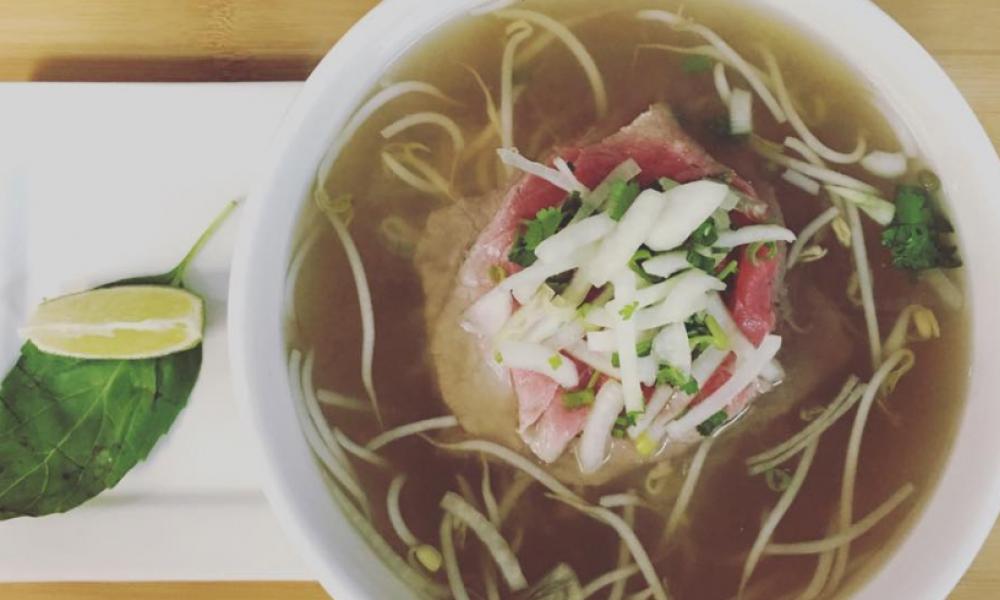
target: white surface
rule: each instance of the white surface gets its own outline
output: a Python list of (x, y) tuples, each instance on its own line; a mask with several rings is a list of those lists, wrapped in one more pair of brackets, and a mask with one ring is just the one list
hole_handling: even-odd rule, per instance
[[(248, 205), (233, 269), (230, 333), (235, 389), (245, 403), (259, 439), (265, 444), (266, 490), (291, 535), (318, 570), (323, 585), (338, 599), (405, 596), (400, 583), (373, 556), (333, 503), (299, 429), (289, 397), (281, 324), (284, 282), (293, 224), (321, 157), (349, 113), (396, 55), (444, 22), (484, 0), (385, 0), (343, 37), (310, 78), (290, 112), (272, 161)], [(1000, 281), (996, 276), (995, 257), (1000, 255), (1000, 206), (995, 191), (1000, 188), (1000, 163), (985, 133), (953, 84), (920, 46), (880, 10), (865, 0), (760, 0), (796, 20), (815, 37), (833, 46), (868, 79), (875, 83), (910, 126), (953, 201), (955, 222), (963, 237), (975, 319), (971, 394), (955, 447), (942, 480), (921, 517), (895, 556), (856, 597), (867, 600), (944, 598), (968, 566), (995, 521), (1000, 503), (1000, 436), (995, 435), (1000, 413), (995, 391), (1000, 388), (1000, 370), (991, 364), (1000, 352)]]
[[(44, 297), (82, 289), (130, 275), (159, 273), (172, 267), (227, 200), (245, 195), (283, 115), (302, 84), (148, 85), (80, 84), (17, 84), (0, 86), (0, 361), (5, 373), (21, 344), (14, 331), (29, 310)], [(225, 305), (232, 243), (242, 213), (239, 209), (193, 267), (191, 283), (208, 301), (208, 325), (201, 376), (188, 405), (145, 463), (138, 464), (115, 489), (68, 513), (35, 519), (22, 518), (0, 523), (0, 580), (259, 579), (305, 579), (309, 574), (281, 532), (259, 488), (257, 451), (238, 414), (230, 389), (225, 322)]]

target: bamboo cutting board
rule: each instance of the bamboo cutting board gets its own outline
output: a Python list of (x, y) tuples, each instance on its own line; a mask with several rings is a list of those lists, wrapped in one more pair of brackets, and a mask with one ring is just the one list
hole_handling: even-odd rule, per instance
[[(374, 4), (373, 0), (113, 0), (0, 0), (0, 81), (262, 81), (303, 79), (335, 40)], [(875, 0), (929, 49), (959, 85), (996, 143), (1000, 146), (1000, 35), (1000, 0)], [(30, 584), (0, 585), (0, 600), (133, 600), (185, 598), (195, 600), (323, 600), (326, 596), (316, 583), (146, 583)], [(998, 527), (953, 595), (952, 600), (990, 600), (1000, 597), (1000, 531)]]

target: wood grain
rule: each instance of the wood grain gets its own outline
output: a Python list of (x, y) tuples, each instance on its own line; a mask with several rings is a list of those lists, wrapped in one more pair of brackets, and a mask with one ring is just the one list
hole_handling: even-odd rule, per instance
[[(0, 80), (181, 81), (296, 80), (304, 78), (323, 54), (377, 0), (0, 0)], [(875, 0), (926, 46), (957, 82), (996, 143), (1000, 143), (1000, 34), (1000, 0)], [(237, 583), (106, 583), (14, 584), (0, 585), (0, 598), (13, 600), (324, 600), (328, 597), (316, 583), (241, 582)], [(989, 600), (1000, 597), (1000, 529), (996, 530), (951, 598), (955, 600)]]

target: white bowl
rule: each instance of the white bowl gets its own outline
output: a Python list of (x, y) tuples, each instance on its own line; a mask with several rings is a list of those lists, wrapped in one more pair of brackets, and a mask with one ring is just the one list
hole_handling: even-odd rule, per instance
[[(376, 557), (339, 512), (300, 431), (290, 397), (282, 323), (285, 278), (295, 225), (320, 161), (333, 136), (391, 63), (421, 38), (484, 0), (385, 0), (357, 24), (320, 63), (288, 115), (267, 172), (245, 207), (244, 225), (232, 275), (229, 336), (235, 385), (265, 456), (266, 492), (285, 528), (312, 565), (323, 586), (337, 599), (409, 597), (401, 583)], [(932, 58), (900, 27), (867, 0), (761, 0), (836, 50), (879, 89), (912, 129), (924, 153), (944, 183), (964, 245), (974, 320), (970, 394), (955, 445), (942, 477), (923, 512), (895, 554), (855, 596), (864, 599), (943, 599), (961, 577), (990, 531), (1000, 508), (1000, 401), (1000, 369), (990, 364), (1000, 352), (1000, 282), (996, 276), (995, 258), (1000, 255), (1000, 163), (990, 141), (966, 102)]]

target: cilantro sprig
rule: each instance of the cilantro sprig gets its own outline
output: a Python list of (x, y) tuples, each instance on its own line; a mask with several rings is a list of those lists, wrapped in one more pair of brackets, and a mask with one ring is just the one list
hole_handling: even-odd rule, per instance
[(952, 230), (950, 224), (934, 212), (929, 196), (925, 190), (916, 186), (900, 186), (897, 190), (895, 201), (896, 209), (893, 221), (882, 233), (882, 245), (891, 251), (893, 265), (898, 268), (915, 272), (935, 268), (954, 268), (960, 266), (961, 262), (956, 255), (956, 249), (946, 244), (941, 237)]

